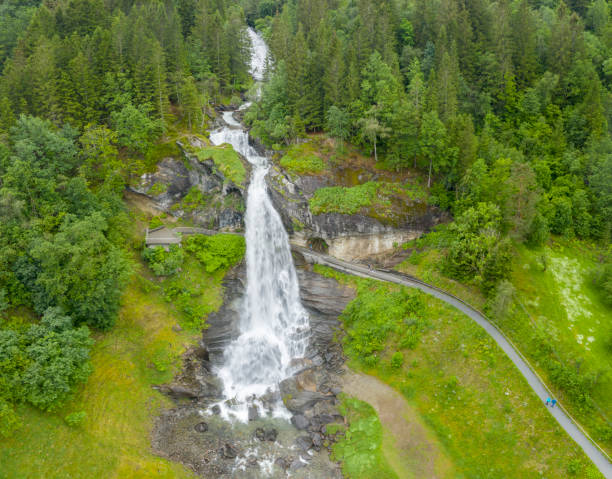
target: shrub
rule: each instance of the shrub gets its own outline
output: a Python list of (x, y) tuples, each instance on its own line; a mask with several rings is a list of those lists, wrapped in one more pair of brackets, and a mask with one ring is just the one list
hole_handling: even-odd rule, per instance
[(71, 427), (75, 427), (81, 424), (85, 419), (87, 415), (85, 411), (81, 411), (79, 412), (74, 412), (69, 414), (64, 418), (66, 423)]
[(391, 367), (395, 369), (397, 369), (401, 368), (404, 362), (404, 356), (402, 352), (398, 351), (392, 355), (391, 360)]
[(158, 276), (168, 276), (176, 273), (182, 265), (184, 259), (184, 255), (183, 251), (179, 245), (174, 244), (169, 246), (169, 251), (166, 251), (163, 247), (159, 246), (151, 248), (145, 248), (142, 253), (143, 257), (153, 272)]
[(211, 273), (220, 270), (229, 268), (239, 262), (245, 254), (246, 246), (243, 236), (228, 234), (219, 234), (213, 236), (195, 235), (188, 238), (185, 243), (185, 247), (189, 252), (194, 254), (201, 263), (205, 266), (206, 272)]
[(21, 422), (19, 418), (16, 414), (14, 409), (11, 405), (4, 401), (0, 399), (0, 438), (6, 438), (11, 436), (15, 430), (21, 426)]

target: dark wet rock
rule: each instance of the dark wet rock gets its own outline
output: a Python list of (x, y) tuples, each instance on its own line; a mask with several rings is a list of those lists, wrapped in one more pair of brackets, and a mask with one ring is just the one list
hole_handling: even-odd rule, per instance
[(300, 286), (300, 297), (302, 302), (309, 310), (313, 310), (324, 315), (328, 315), (333, 317), (334, 322), (345, 308), (347, 304), (355, 298), (355, 289), (339, 284), (334, 278), (327, 278), (306, 270), (299, 270), (298, 275)]
[(307, 467), (307, 464), (299, 459), (294, 459), (291, 463), (289, 467), (289, 471), (294, 472), (300, 469)]
[(299, 388), (295, 377), (293, 377), (285, 380), (280, 383), (281, 396), (287, 409), (295, 414), (300, 414), (312, 407), (318, 402), (328, 399), (328, 396), (315, 391), (303, 390)]
[(275, 442), (278, 436), (278, 431), (274, 428), (270, 428), (265, 430), (265, 435), (264, 433), (265, 439), (266, 441)]
[(161, 392), (170, 396), (175, 399), (197, 399), (198, 395), (198, 391), (189, 388), (181, 385), (168, 385), (166, 386), (161, 386), (159, 389)]
[(208, 327), (203, 332), (202, 340), (210, 355), (210, 360), (212, 364), (221, 364), (226, 346), (239, 335), (239, 331), (238, 327), (242, 306), (246, 273), (244, 265), (239, 265), (228, 272), (223, 280), (224, 294), (224, 299), (222, 307), (216, 312), (210, 313), (206, 321)]
[(303, 430), (307, 429), (310, 423), (310, 422), (304, 415), (298, 414), (291, 417), (291, 423), (299, 430)]
[(238, 454), (238, 452), (236, 448), (232, 445), (228, 443), (225, 443), (222, 449), (222, 454), (224, 458), (229, 459), (235, 459)]
[(221, 409), (219, 405), (214, 405), (211, 409), (212, 413), (215, 415), (220, 415), (221, 411)]
[(253, 405), (248, 407), (248, 420), (250, 421), (254, 421), (258, 419), (259, 417), (259, 412), (257, 406)]
[(275, 465), (280, 468), (284, 470), (286, 470), (290, 465), (293, 459), (292, 458), (278, 457), (275, 461)]
[(201, 423), (197, 423), (194, 427), (194, 429), (196, 432), (203, 433), (208, 431), (208, 424), (205, 422), (199, 422)]
[(296, 444), (298, 448), (305, 452), (306, 452), (314, 445), (310, 436), (299, 436), (296, 440)]
[(255, 430), (255, 436), (258, 440), (263, 441), (265, 440), (265, 430), (262, 428), (260, 427)]
[(321, 434), (317, 432), (313, 432), (310, 436), (313, 446), (318, 449), (322, 446), (323, 440), (323, 438)]

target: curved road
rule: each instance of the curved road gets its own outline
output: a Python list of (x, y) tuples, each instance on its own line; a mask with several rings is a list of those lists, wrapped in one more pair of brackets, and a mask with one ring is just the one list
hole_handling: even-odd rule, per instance
[[(547, 397), (553, 397), (552, 393), (533, 369), (526, 359), (506, 336), (481, 313), (453, 295), (410, 276), (388, 270), (371, 270), (366, 267), (344, 261), (298, 246), (292, 245), (292, 249), (302, 254), (309, 263), (315, 263), (325, 265), (348, 274), (394, 283), (418, 289), (438, 298), (463, 312), (483, 328), (496, 342), (516, 366), (534, 391), (543, 401)], [(546, 407), (549, 412), (582, 449), (607, 479), (612, 479), (612, 463), (608, 455), (592, 440), (588, 434), (569, 414), (559, 403), (555, 408)]]

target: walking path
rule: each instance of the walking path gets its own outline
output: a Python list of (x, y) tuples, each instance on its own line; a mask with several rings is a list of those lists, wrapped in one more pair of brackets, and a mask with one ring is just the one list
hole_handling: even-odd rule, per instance
[[(394, 283), (418, 289), (438, 298), (463, 312), (483, 328), (496, 342), (520, 371), (536, 394), (544, 401), (548, 397), (553, 397), (552, 393), (530, 365), (528, 361), (505, 335), (481, 313), (453, 295), (410, 276), (395, 271), (374, 269), (347, 262), (298, 246), (291, 246), (295, 250), (302, 254), (308, 262), (325, 265), (348, 274)], [(546, 407), (549, 412), (582, 449), (607, 479), (612, 479), (612, 462), (610, 458), (559, 403), (555, 408)]]
[(371, 405), (377, 413), (383, 429), (383, 438), (382, 451), (387, 461), (396, 473), (399, 479), (437, 479), (445, 477), (454, 477), (453, 465), (451, 461), (446, 455), (443, 447), (438, 440), (428, 429), (418, 413), (405, 399), (399, 392), (380, 380), (372, 376), (353, 371), (347, 368), (342, 377), (342, 388), (344, 392)]

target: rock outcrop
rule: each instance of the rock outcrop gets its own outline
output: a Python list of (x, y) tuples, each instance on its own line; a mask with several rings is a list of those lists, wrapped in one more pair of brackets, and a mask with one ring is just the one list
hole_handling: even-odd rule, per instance
[[(190, 150), (205, 147), (204, 141), (195, 136), (190, 136), (187, 144), (176, 142), (183, 154), (181, 158), (167, 157), (160, 161), (155, 172), (142, 175), (137, 184), (131, 186), (130, 190), (149, 197), (158, 209), (173, 216), (188, 219), (203, 227), (229, 231), (241, 230), (244, 226), (245, 194), (246, 189), (244, 185), (235, 185), (222, 174), (211, 159), (201, 161)], [(189, 198), (194, 192), (198, 192), (197, 196)], [(248, 163), (245, 159), (244, 164), (248, 169)]]
[(415, 200), (405, 204), (401, 209), (401, 213), (391, 222), (361, 214), (350, 214), (328, 213), (313, 215), (309, 207), (309, 200), (317, 189), (326, 186), (331, 186), (325, 178), (309, 176), (299, 176), (292, 180), (280, 167), (274, 166), (267, 177), (270, 196), (281, 216), (286, 229), (292, 236), (292, 241), (304, 246), (314, 240), (326, 245), (330, 254), (345, 260), (360, 260), (393, 250), (397, 245), (420, 236), (429, 231), (436, 225), (447, 220), (449, 216), (444, 212), (419, 200)]

